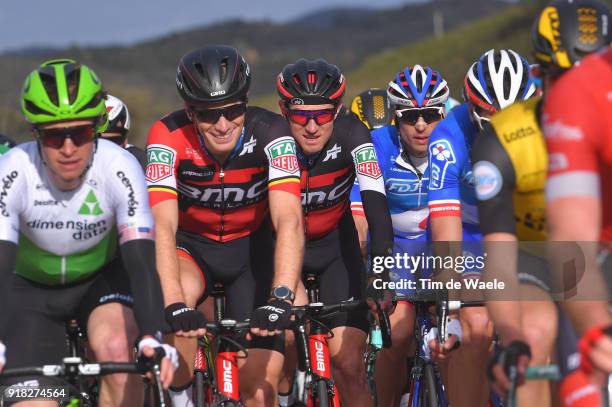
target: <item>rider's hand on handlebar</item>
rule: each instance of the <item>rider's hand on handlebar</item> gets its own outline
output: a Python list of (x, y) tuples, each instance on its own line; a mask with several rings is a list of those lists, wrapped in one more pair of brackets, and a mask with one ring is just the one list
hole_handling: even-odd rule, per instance
[(254, 310), (250, 318), (251, 330), (250, 332), (255, 335), (262, 336), (273, 336), (281, 333), (290, 326), (291, 312), (291, 304), (285, 300), (273, 298), (267, 304)]
[(394, 312), (396, 303), (396, 295), (395, 291), (388, 289), (378, 289), (374, 287), (374, 282), (372, 281), (368, 286), (366, 291), (366, 295), (367, 303), (372, 313), (376, 316), (378, 311), (379, 307), (383, 310), (389, 315), (390, 315)]
[(493, 390), (503, 396), (512, 389), (513, 374), (517, 385), (522, 385), (525, 381), (524, 376), (531, 359), (531, 353), (529, 345), (522, 341), (514, 340), (509, 346), (498, 349), (489, 363), (488, 370), (488, 374)]
[[(138, 355), (148, 358), (154, 358), (156, 355), (156, 349), (161, 349), (164, 355), (159, 364), (160, 366), (160, 377), (164, 390), (168, 389), (173, 380), (175, 370), (178, 368), (178, 355), (176, 349), (170, 345), (166, 344), (160, 344), (157, 340), (150, 336), (142, 338), (138, 345)], [(147, 377), (151, 378), (151, 372), (147, 373)]]
[(612, 326), (606, 327), (595, 327), (589, 330), (579, 341), (579, 349), (581, 356), (581, 369), (588, 374), (595, 373), (599, 373), (599, 376), (612, 374)]
[[(449, 358), (451, 352), (460, 346), (462, 339), (462, 330), (460, 320), (449, 317), (447, 316), (446, 327), (447, 336), (443, 344), (439, 341), (438, 334), (438, 328), (432, 328), (426, 337), (431, 356), (434, 360), (439, 361), (445, 360)], [(436, 323), (440, 324), (440, 320)]]
[(180, 303), (173, 303), (165, 308), (165, 317), (172, 330), (177, 336), (186, 337), (196, 337), (203, 336), (206, 332), (205, 326), (207, 321), (205, 317), (201, 312), (189, 307), (184, 303), (178, 302)]

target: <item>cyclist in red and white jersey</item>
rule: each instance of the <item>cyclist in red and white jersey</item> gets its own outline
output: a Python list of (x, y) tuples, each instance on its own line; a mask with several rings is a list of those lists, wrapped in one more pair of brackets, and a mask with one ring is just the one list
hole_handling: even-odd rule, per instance
[[(253, 339), (250, 343), (249, 358), (239, 364), (241, 395), (249, 406), (274, 404), (277, 384), (283, 366), (283, 338), (280, 334), (289, 324), (291, 303), (297, 287), (303, 254), (303, 236), (300, 197), (300, 177), (295, 144), (286, 121), (278, 115), (260, 108), (247, 107), (247, 94), (251, 79), (250, 67), (236, 49), (226, 46), (207, 46), (187, 54), (180, 60), (176, 80), (178, 91), (187, 106), (160, 119), (150, 130), (147, 146), (148, 164), (146, 174), (152, 210), (156, 223), (156, 257), (164, 295), (166, 319), (175, 334), (175, 343), (187, 364), (179, 368), (172, 399), (179, 406), (188, 395), (185, 388), (190, 387), (196, 346), (195, 336), (204, 334), (204, 316), (194, 309), (210, 292), (214, 283), (224, 283), (226, 298), (225, 317), (241, 321), (250, 317)], [(273, 241), (272, 230), (276, 233), (276, 246)]]
[[(581, 301), (569, 301), (563, 304), (578, 331), (583, 336), (579, 344), (583, 371), (590, 372), (612, 374), (612, 316), (608, 309), (608, 295), (600, 270), (609, 275), (612, 270), (612, 261), (609, 255), (612, 241), (612, 115), (612, 49), (608, 48), (583, 59), (580, 65), (567, 73), (553, 86), (546, 100), (544, 109), (543, 128), (549, 152), (549, 177), (546, 188), (547, 214), (551, 241), (577, 241), (584, 256), (584, 273), (579, 281), (578, 296), (588, 287), (588, 296)], [(600, 241), (600, 245), (589, 244)]]

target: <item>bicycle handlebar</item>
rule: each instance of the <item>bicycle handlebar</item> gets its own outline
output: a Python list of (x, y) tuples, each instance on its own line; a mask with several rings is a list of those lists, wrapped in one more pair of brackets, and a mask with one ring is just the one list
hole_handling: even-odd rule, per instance
[[(120, 363), (114, 362), (92, 363), (77, 363), (78, 376), (98, 376), (119, 373), (136, 373), (141, 374), (145, 372), (138, 363)], [(48, 365), (29, 367), (23, 367), (4, 369), (0, 375), (0, 377), (6, 377), (27, 376), (31, 375), (52, 377), (57, 376), (63, 376), (66, 372), (66, 368), (70, 366), (64, 363), (56, 365)]]
[(232, 319), (222, 319), (221, 321), (215, 322), (207, 322), (205, 326), (206, 330), (216, 335), (220, 333), (239, 332), (244, 331), (250, 329), (250, 321), (248, 320), (242, 322), (238, 322)]

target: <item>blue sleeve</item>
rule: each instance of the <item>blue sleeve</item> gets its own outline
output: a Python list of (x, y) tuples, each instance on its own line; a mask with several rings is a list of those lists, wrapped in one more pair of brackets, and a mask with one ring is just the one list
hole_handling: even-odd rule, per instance
[(359, 184), (356, 178), (353, 185), (353, 186), (351, 190), (350, 197), (351, 204), (356, 203), (362, 203), (361, 193), (359, 188)]
[(452, 126), (444, 126), (444, 121), (434, 129), (431, 135), (429, 143), (428, 152), (430, 175), (430, 179), (428, 193), (428, 200), (430, 205), (438, 201), (460, 201), (460, 187), (461, 165), (464, 159), (463, 147), (464, 143), (455, 141), (462, 135), (460, 131), (452, 132)]

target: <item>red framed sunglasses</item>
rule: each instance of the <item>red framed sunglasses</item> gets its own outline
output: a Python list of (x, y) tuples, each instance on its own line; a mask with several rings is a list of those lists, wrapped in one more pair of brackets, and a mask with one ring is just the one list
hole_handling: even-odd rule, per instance
[(44, 129), (37, 128), (36, 130), (42, 143), (45, 147), (49, 147), (57, 149), (61, 148), (67, 138), (70, 138), (73, 143), (78, 147), (94, 140), (96, 136), (95, 128), (91, 125), (84, 125), (80, 126)]
[(334, 120), (336, 112), (335, 109), (307, 110), (297, 110), (289, 109), (286, 114), (287, 118), (292, 122), (297, 124), (303, 126), (307, 125), (310, 120), (313, 119), (317, 125), (321, 126), (330, 122)]

